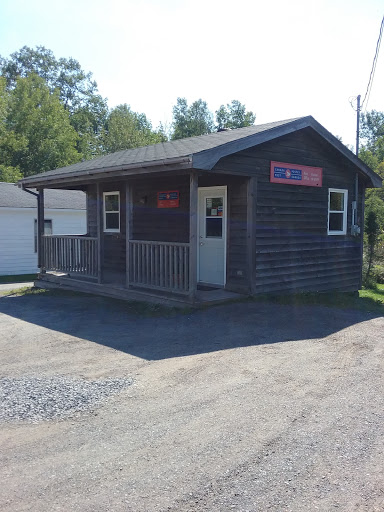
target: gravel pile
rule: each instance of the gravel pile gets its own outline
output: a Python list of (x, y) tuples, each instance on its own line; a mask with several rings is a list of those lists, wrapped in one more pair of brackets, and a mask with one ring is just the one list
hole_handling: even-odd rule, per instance
[(85, 411), (107, 400), (110, 396), (120, 392), (132, 384), (132, 378), (123, 378), (88, 381), (83, 379), (58, 376), (43, 378), (32, 376), (26, 376), (21, 378), (0, 378), (0, 421), (6, 422), (23, 420), (34, 422), (66, 418), (77, 412)]

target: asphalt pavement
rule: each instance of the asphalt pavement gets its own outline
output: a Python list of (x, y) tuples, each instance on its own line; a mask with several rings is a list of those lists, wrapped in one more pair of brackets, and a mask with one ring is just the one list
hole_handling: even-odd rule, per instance
[(384, 317), (377, 314), (315, 306), (285, 306), (253, 302), (235, 303), (167, 317), (146, 317), (132, 314), (126, 303), (95, 297), (35, 295), (0, 297), (0, 409), (0, 511), (5, 512), (213, 512), (281, 512), (336, 511), (382, 512), (384, 508), (384, 398)]

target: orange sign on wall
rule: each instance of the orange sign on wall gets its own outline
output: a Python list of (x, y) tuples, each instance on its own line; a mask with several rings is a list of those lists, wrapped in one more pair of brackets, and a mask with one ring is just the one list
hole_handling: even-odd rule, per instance
[(174, 191), (170, 191), (158, 192), (157, 197), (157, 207), (160, 208), (172, 208), (179, 207), (179, 191), (178, 191), (172, 190)]
[(286, 163), (271, 161), (270, 178), (270, 182), (275, 183), (280, 183), (292, 185), (297, 185), (318, 187), (322, 187), (322, 168), (306, 166), (303, 165)]

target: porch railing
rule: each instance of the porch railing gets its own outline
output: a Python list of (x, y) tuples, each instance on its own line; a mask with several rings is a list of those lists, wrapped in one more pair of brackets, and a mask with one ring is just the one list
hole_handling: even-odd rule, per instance
[(97, 238), (93, 238), (84, 236), (48, 235), (42, 236), (43, 265), (46, 270), (57, 271), (68, 273), (73, 273), (90, 277), (97, 277), (98, 273), (98, 261)]
[(129, 275), (129, 281), (130, 285), (152, 289), (167, 290), (174, 292), (184, 293), (188, 293), (189, 289), (189, 243), (177, 243), (153, 241), (149, 241), (129, 240), (129, 260), (130, 264)]

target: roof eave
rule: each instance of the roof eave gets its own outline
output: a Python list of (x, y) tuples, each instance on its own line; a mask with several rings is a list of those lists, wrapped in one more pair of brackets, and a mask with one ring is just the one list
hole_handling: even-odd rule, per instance
[(253, 134), (221, 145), (192, 154), (174, 158), (157, 160), (146, 162), (74, 172), (66, 172), (44, 176), (38, 175), (21, 180), (18, 186), (39, 188), (50, 187), (65, 187), (65, 185), (78, 185), (108, 178), (128, 177), (140, 174), (163, 172), (188, 169), (212, 170), (219, 160), (224, 157), (288, 134), (310, 127), (348, 159), (367, 180), (367, 186), (379, 189), (382, 185), (382, 179), (368, 167), (341, 142), (321, 125), (311, 116), (306, 116), (274, 127), (262, 132)]
[(381, 177), (377, 174), (361, 160), (346, 146), (338, 139), (327, 130), (311, 116), (309, 116), (310, 118), (309, 126), (315, 130), (318, 133), (334, 147), (339, 151), (347, 158), (368, 178), (370, 187), (369, 188), (382, 188), (382, 181)]
[(82, 181), (95, 181), (107, 177), (130, 176), (136, 174), (138, 170), (143, 174), (153, 172), (170, 171), (176, 168), (181, 169), (188, 169), (192, 167), (192, 160), (191, 156), (177, 158), (157, 160), (155, 161), (110, 167), (106, 167), (98, 169), (92, 169), (85, 171), (49, 175), (45, 176), (36, 175), (22, 179), (18, 183), (19, 186), (26, 187), (40, 188), (46, 186), (60, 185), (78, 183)]
[(353, 163), (368, 179), (370, 185), (374, 188), (382, 188), (382, 179), (355, 155), (341, 142), (311, 116), (307, 116), (283, 125), (272, 128), (266, 131), (250, 135), (249, 136), (226, 144), (213, 149), (206, 150), (193, 155), (193, 167), (197, 169), (206, 170), (212, 170), (220, 159), (236, 152), (241, 151), (274, 139), (297, 131), (309, 127), (313, 129)]
[(308, 126), (308, 116), (296, 120), (270, 129), (259, 133), (249, 135), (243, 138), (229, 142), (216, 148), (206, 150), (192, 155), (193, 159), (193, 167), (197, 169), (206, 170), (211, 170), (221, 158), (229, 155), (269, 141), (281, 136), (286, 135)]

